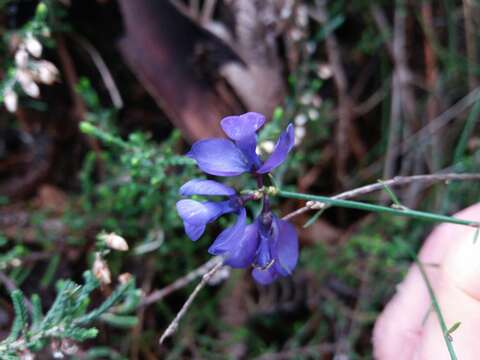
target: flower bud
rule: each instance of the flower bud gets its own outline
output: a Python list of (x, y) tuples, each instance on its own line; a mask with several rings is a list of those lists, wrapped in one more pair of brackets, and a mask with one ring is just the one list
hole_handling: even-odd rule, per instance
[(100, 238), (104, 241), (106, 245), (112, 249), (120, 251), (127, 251), (129, 248), (127, 243), (125, 239), (122, 237), (114, 233), (109, 233), (111, 234), (104, 234), (100, 235)]
[(333, 71), (330, 65), (328, 64), (320, 64), (318, 67), (317, 72), (318, 76), (323, 80), (330, 79), (328, 78), (332, 77)]
[(39, 81), (45, 84), (50, 85), (57, 80), (59, 72), (56, 66), (52, 63), (48, 61), (44, 60), (38, 62), (36, 70), (36, 75)]
[(27, 52), (25, 49), (21, 48), (15, 54), (15, 63), (17, 67), (23, 68), (27, 66), (28, 64), (28, 57), (29, 57)]
[(33, 74), (29, 70), (23, 69), (19, 69), (18, 71), (17, 69), (15, 76), (17, 80), (20, 84), (24, 92), (28, 95), (35, 98), (39, 96), (40, 94), (40, 90), (38, 86), (34, 81), (33, 78)]
[(30, 70), (24, 69), (18, 69), (15, 74), (15, 77), (17, 81), (21, 84), (25, 84), (33, 81), (33, 75)]
[(4, 96), (4, 103), (7, 110), (8, 111), (12, 113), (16, 111), (18, 106), (18, 95), (12, 90), (7, 90), (7, 91)]
[(23, 91), (29, 96), (34, 98), (38, 98), (40, 94), (40, 90), (38, 86), (34, 81), (30, 81), (30, 82), (22, 84), (21, 82), (21, 84)]
[(123, 273), (118, 276), (118, 280), (120, 284), (124, 284), (128, 283), (131, 279), (132, 278), (132, 274), (128, 273)]
[(25, 46), (29, 53), (36, 57), (40, 57), (42, 53), (42, 49), (43, 49), (41, 44), (37, 39), (32, 36), (29, 36), (25, 41)]
[(102, 258), (100, 254), (96, 252), (95, 256), (95, 260), (93, 264), (92, 269), (94, 276), (98, 279), (101, 284), (110, 284), (111, 282), (111, 274), (107, 264)]
[(306, 134), (306, 130), (305, 127), (297, 126), (295, 129), (295, 144), (298, 145), (301, 143)]
[(308, 120), (306, 115), (302, 113), (296, 116), (294, 121), (296, 126), (304, 126), (307, 122)]

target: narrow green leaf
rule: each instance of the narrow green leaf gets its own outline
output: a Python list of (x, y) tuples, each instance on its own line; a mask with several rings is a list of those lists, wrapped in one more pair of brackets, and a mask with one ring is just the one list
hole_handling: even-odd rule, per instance
[(382, 180), (378, 180), (378, 182), (382, 185), (392, 201), (398, 208), (404, 208), (404, 207), (400, 202), (398, 198), (391, 188), (384, 182)]
[(327, 208), (326, 206), (315, 213), (303, 226), (303, 228), (307, 228), (313, 224), (314, 224)]
[(21, 290), (14, 290), (10, 295), (12, 300), (15, 316), (11, 329), (10, 335), (8, 337), (8, 341), (12, 341), (17, 339), (22, 331), (22, 330), (26, 328), (27, 324), (27, 312), (25, 307), (24, 296)]
[(130, 288), (134, 281), (129, 282), (121, 285), (117, 287), (113, 293), (97, 308), (93, 310), (89, 313), (79, 318), (74, 321), (75, 324), (82, 325), (87, 324), (95, 320), (117, 303), (119, 302)]
[(462, 322), (457, 322), (455, 323), (448, 329), (447, 334), (450, 335), (460, 327), (461, 323)]
[(39, 328), (41, 323), (43, 319), (43, 315), (41, 299), (38, 294), (34, 294), (31, 298), (32, 308), (32, 330), (36, 330)]

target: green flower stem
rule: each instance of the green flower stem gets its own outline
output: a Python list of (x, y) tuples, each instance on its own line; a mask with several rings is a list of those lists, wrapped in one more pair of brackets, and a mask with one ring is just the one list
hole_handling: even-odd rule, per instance
[(432, 305), (435, 313), (438, 319), (442, 332), (451, 360), (457, 360), (457, 358), (447, 326), (441, 310), (440, 306), (436, 297), (433, 289), (423, 265), (413, 252), (413, 255), (416, 263), (419, 268), (422, 277), (427, 287), (428, 292), (431, 299)]
[(476, 227), (480, 226), (479, 222), (460, 219), (453, 217), (425, 212), (413, 210), (406, 208), (395, 208), (348, 200), (334, 199), (329, 197), (278, 190), (273, 194), (282, 197), (310, 201), (314, 201), (333, 206), (355, 209), (374, 212), (385, 213), (401, 216), (409, 217), (426, 221), (451, 223)]

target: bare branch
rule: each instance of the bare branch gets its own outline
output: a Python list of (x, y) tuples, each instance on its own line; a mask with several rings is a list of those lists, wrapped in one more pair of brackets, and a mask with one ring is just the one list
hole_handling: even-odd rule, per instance
[(190, 295), (187, 300), (184, 304), (181, 309), (177, 314), (174, 320), (170, 324), (161, 337), (159, 343), (162, 344), (165, 339), (175, 333), (178, 327), (180, 321), (186, 313), (196, 296), (207, 283), (212, 276), (223, 266), (223, 260), (215, 265), (212, 269), (203, 276), (201, 281)]
[(161, 289), (154, 291), (149, 295), (141, 301), (141, 306), (147, 306), (151, 304), (159, 301), (173, 292), (186, 286), (193, 281), (198, 278), (205, 275), (207, 273), (219, 263), (221, 263), (224, 261), (219, 257), (214, 257), (196, 269), (192, 271), (186, 275), (176, 280), (176, 281)]

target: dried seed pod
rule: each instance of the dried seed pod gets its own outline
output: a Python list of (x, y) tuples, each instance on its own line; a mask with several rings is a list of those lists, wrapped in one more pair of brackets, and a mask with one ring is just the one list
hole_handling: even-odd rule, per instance
[(93, 273), (95, 276), (100, 282), (102, 284), (106, 285), (111, 283), (111, 273), (109, 269), (107, 264), (101, 256), (100, 253), (96, 253), (95, 256), (95, 260), (93, 264), (92, 269)]
[(128, 283), (131, 279), (132, 278), (132, 274), (128, 273), (123, 273), (118, 276), (118, 280), (120, 284), (124, 284)]
[(114, 233), (110, 233), (108, 234), (104, 234), (100, 235), (100, 237), (105, 243), (109, 248), (120, 251), (127, 251), (129, 248), (127, 243), (126, 240), (122, 237)]

